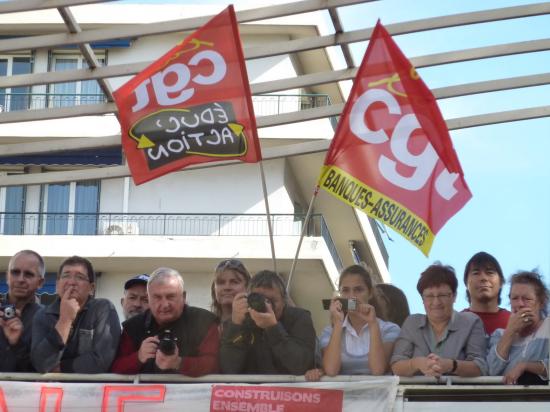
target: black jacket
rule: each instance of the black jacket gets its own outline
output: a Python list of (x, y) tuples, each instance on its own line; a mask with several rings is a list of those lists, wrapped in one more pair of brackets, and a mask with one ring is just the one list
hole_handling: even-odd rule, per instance
[(232, 374), (248, 373), (253, 374), (284, 374), (301, 375), (314, 366), (316, 336), (310, 313), (303, 309), (286, 306), (278, 323), (274, 327), (263, 330), (247, 322), (243, 325), (238, 325), (228, 322), (224, 324), (220, 354), (220, 366), (223, 373)]

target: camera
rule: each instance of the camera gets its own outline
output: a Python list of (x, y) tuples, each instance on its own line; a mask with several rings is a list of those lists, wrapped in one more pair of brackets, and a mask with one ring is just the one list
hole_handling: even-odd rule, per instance
[(0, 305), (0, 311), (2, 311), (3, 312), (2, 319), (7, 320), (11, 319), (15, 317), (16, 317), (16, 310), (15, 305), (11, 304), (3, 304), (5, 305)]
[(171, 330), (167, 329), (163, 331), (158, 335), (159, 342), (158, 349), (165, 355), (172, 355), (176, 352), (177, 346), (177, 337), (175, 337)]
[[(343, 312), (352, 311), (356, 310), (357, 306), (357, 302), (356, 299), (337, 298), (337, 300), (341, 303)], [(329, 310), (331, 302), (331, 299), (323, 299), (322, 302), (324, 310)]]
[(262, 312), (263, 313), (267, 312), (266, 300), (268, 300), (265, 296), (259, 293), (254, 292), (249, 294), (248, 293), (247, 300), (248, 306), (258, 312)]

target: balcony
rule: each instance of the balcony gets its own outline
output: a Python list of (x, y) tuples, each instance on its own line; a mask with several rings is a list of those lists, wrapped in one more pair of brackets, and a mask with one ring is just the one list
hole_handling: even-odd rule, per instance
[[(81, 94), (41, 93), (6, 93), (0, 90), (0, 112), (4, 112), (73, 106), (103, 103), (107, 101), (104, 94)], [(273, 115), (331, 105), (330, 96), (323, 94), (296, 94), (292, 95), (272, 94), (267, 95), (256, 95), (252, 97), (255, 114), (258, 116)]]
[[(0, 233), (7, 235), (71, 235), (94, 236), (98, 235), (111, 236), (218, 236), (269, 236), (266, 214), (180, 214), (154, 213), (134, 214), (109, 213), (24, 213), (4, 212), (0, 214)], [(319, 214), (312, 214), (308, 223), (305, 236), (323, 238), (338, 270), (342, 269), (342, 262), (323, 217)], [(303, 214), (271, 214), (273, 236), (300, 236), (305, 218)]]

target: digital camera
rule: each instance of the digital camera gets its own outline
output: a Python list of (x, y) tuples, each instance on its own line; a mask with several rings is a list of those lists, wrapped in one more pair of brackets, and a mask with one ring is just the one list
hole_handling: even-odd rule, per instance
[[(338, 298), (337, 300), (341, 302), (343, 312), (352, 311), (356, 310), (357, 306), (357, 302), (356, 299), (352, 299)], [(323, 299), (322, 301), (324, 310), (329, 310), (331, 302), (331, 299)]]
[(176, 352), (178, 339), (174, 335), (171, 330), (167, 329), (163, 331), (158, 335), (159, 342), (158, 348), (163, 354), (168, 355), (172, 355)]
[(262, 312), (263, 313), (267, 312), (266, 300), (268, 300), (265, 296), (259, 293), (254, 292), (248, 294), (247, 299), (248, 306), (258, 312)]
[(0, 305), (0, 311), (2, 311), (3, 312), (2, 319), (7, 320), (11, 319), (15, 317), (16, 317), (16, 310), (15, 305), (11, 304), (2, 304), (4, 305)]

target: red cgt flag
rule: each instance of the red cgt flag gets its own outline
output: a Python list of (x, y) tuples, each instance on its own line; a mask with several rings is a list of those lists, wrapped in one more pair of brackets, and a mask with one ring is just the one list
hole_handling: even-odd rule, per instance
[(398, 232), (427, 255), (432, 245), (435, 235), (448, 220), (463, 207), (472, 196), (467, 185), (444, 120), (430, 91), (380, 22), (375, 28), (326, 157), (324, 166), (319, 180), (319, 186), (343, 201), (391, 227)]
[(137, 185), (190, 165), (228, 159), (238, 159), (245, 162), (256, 162), (261, 160), (261, 155), (250, 91), (234, 9), (230, 6), (118, 89), (114, 94), (119, 113), (122, 143), (134, 181)]

